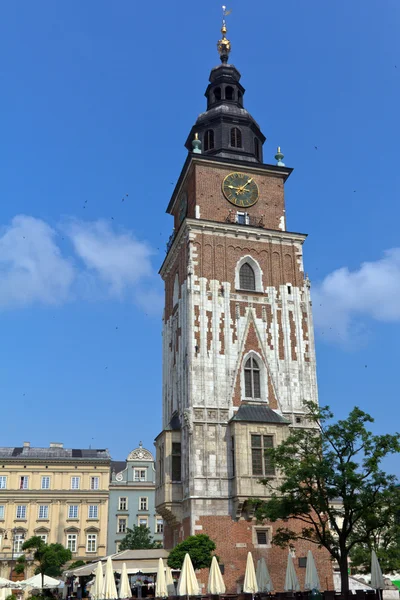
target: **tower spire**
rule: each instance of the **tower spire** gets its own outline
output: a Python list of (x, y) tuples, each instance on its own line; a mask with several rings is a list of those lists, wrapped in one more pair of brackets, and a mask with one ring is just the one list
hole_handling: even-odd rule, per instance
[(221, 31), (222, 35), (222, 39), (218, 40), (217, 46), (220, 57), (222, 63), (227, 63), (231, 49), (231, 43), (226, 37), (227, 30), (225, 17), (229, 15), (231, 12), (230, 10), (226, 10), (226, 6), (222, 6), (223, 15)]

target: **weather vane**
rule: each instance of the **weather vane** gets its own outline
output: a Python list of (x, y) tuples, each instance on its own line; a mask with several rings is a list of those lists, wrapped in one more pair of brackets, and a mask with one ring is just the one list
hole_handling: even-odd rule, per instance
[(222, 34), (222, 39), (218, 41), (217, 46), (220, 57), (222, 63), (228, 63), (229, 54), (231, 50), (231, 43), (226, 37), (227, 30), (225, 17), (229, 15), (233, 11), (227, 10), (225, 5), (222, 6), (223, 15), (221, 32)]

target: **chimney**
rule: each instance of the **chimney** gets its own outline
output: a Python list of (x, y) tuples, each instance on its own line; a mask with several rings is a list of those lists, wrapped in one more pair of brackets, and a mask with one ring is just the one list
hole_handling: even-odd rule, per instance
[(63, 443), (55, 442), (50, 442), (50, 443), (49, 447), (52, 448), (63, 448)]
[(24, 441), (23, 443), (23, 447), (26, 448), (30, 448), (30, 442), (28, 441)]

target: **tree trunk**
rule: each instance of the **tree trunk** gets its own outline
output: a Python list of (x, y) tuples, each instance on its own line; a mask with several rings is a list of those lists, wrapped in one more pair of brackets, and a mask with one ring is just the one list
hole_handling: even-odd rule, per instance
[(339, 563), (340, 572), (341, 580), (341, 592), (346, 599), (349, 594), (349, 585), (348, 562), (348, 558), (347, 554), (342, 554)]

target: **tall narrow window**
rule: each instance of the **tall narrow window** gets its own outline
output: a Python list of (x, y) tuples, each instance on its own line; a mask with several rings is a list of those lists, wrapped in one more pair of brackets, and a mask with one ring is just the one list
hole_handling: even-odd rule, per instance
[(239, 276), (240, 289), (252, 291), (256, 291), (255, 280), (255, 274), (253, 268), (247, 262), (242, 265), (240, 269)]
[(0, 520), (3, 520), (5, 516), (5, 505), (0, 505)]
[(26, 505), (17, 505), (16, 510), (16, 519), (26, 519)]
[(50, 477), (48, 476), (42, 476), (41, 481), (41, 489), (49, 489), (50, 487)]
[(143, 511), (147, 511), (148, 509), (148, 498), (146, 497), (140, 497), (139, 500), (139, 510)]
[(225, 96), (226, 100), (233, 100), (234, 98), (234, 91), (233, 87), (229, 86), (228, 85), (225, 89)]
[(231, 129), (230, 136), (230, 143), (232, 147), (241, 148), (242, 146), (242, 135), (240, 130), (236, 127), (235, 127)]
[(260, 160), (260, 143), (258, 138), (254, 138), (254, 148), (255, 154), (257, 159)]
[(232, 466), (232, 475), (235, 476), (235, 440), (233, 435), (231, 438), (231, 448)]
[(68, 534), (67, 537), (67, 549), (68, 549), (73, 553), (75, 553), (77, 550), (77, 534)]
[(86, 551), (89, 553), (95, 553), (97, 549), (97, 534), (87, 534), (86, 547)]
[(214, 91), (214, 97), (216, 102), (220, 101), (221, 99), (221, 89), (220, 87), (216, 87)]
[(177, 443), (173, 442), (172, 445), (172, 482), (181, 482), (181, 443)]
[(275, 471), (270, 458), (265, 452), (269, 448), (273, 448), (273, 436), (269, 435), (251, 435), (252, 472), (253, 475), (266, 476), (275, 476)]
[(72, 477), (71, 478), (71, 489), (79, 489), (80, 487), (80, 477), (78, 476), (74, 476)]
[(214, 148), (214, 131), (210, 129), (206, 131), (204, 135), (204, 151), (206, 151), (210, 150)]
[(99, 477), (97, 476), (92, 476), (94, 477), (90, 477), (90, 489), (93, 490), (98, 490), (99, 488)]
[(77, 519), (78, 517), (78, 505), (69, 505), (68, 508), (68, 518), (71, 519)]
[(88, 518), (91, 519), (97, 519), (98, 517), (98, 505), (89, 505), (88, 508)]
[(20, 479), (20, 484), (19, 489), (28, 489), (29, 479), (29, 477), (27, 476), (21, 476)]
[(7, 487), (7, 476), (0, 476), (0, 489), (6, 489)]
[(38, 512), (38, 519), (48, 519), (48, 505), (39, 505)]
[(257, 362), (252, 356), (246, 361), (244, 370), (245, 380), (245, 394), (246, 398), (261, 398), (260, 389), (260, 370)]
[(118, 510), (122, 511), (126, 511), (127, 509), (127, 497), (120, 497), (119, 500), (119, 506)]
[(127, 523), (127, 519), (123, 518), (119, 518), (118, 521), (118, 533), (126, 533)]

